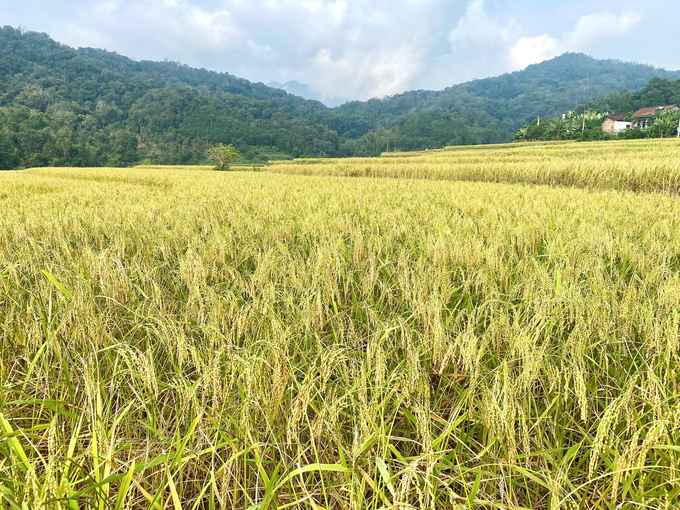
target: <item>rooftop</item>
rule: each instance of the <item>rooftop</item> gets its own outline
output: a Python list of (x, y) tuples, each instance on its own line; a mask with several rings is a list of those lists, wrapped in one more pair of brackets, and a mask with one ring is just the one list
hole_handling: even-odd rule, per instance
[(616, 121), (625, 121), (626, 117), (627, 117), (627, 113), (623, 112), (625, 113), (618, 113), (607, 116), (607, 118)]
[(657, 111), (666, 111), (670, 110), (674, 108), (678, 108), (678, 105), (666, 105), (668, 106), (654, 107), (649, 107), (643, 108), (633, 113), (633, 117), (650, 117), (657, 113)]

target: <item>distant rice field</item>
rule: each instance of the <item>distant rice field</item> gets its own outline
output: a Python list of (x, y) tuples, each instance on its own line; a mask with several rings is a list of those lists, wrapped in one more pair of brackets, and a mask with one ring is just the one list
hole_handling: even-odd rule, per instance
[(0, 507), (18, 509), (438, 509), (565, 509), (676, 508), (680, 506), (680, 207), (678, 196), (680, 144), (674, 140), (470, 148), (360, 160), (276, 163), (263, 172), (212, 172), (209, 168), (39, 169), (0, 173)]
[(442, 150), (413, 153), (387, 153), (379, 158), (334, 159), (305, 161), (301, 160), (274, 162), (269, 166), (269, 171), (291, 174), (361, 177), (414, 178), (420, 179), (539, 184), (554, 186), (573, 186), (594, 189), (611, 189), (624, 191), (678, 193), (680, 189), (680, 138), (627, 141), (613, 141), (588, 143), (566, 142), (554, 142), (452, 147)]

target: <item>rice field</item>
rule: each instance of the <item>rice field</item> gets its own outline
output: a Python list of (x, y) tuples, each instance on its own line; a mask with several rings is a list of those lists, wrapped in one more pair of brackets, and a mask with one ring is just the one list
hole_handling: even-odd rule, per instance
[(267, 172), (214, 172), (205, 168), (37, 169), (0, 173), (0, 507), (19, 510), (342, 509), (671, 509), (680, 506), (680, 210), (676, 184), (680, 143), (663, 140), (653, 142), (535, 145), (456, 149), (367, 160), (299, 162), (270, 165)]
[(416, 178), (422, 179), (514, 183), (573, 186), (594, 189), (610, 189), (622, 191), (680, 193), (680, 138), (581, 143), (571, 142), (520, 143), (483, 146), (463, 146), (418, 153), (388, 153), (379, 158), (277, 161), (269, 167), (269, 171), (291, 174), (361, 177)]

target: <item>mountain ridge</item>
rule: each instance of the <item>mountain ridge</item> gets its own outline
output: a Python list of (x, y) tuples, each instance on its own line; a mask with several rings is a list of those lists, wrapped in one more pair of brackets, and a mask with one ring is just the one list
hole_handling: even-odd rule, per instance
[(273, 88), (284, 90), (288, 93), (310, 100), (315, 100), (321, 102), (327, 106), (329, 106), (317, 96), (309, 85), (300, 83), (294, 80), (291, 80), (284, 83), (283, 84), (275, 81), (268, 82), (266, 86)]
[(350, 102), (334, 108), (260, 83), (254, 83), (230, 74), (195, 68), (172, 61), (138, 61), (104, 50), (93, 48), (73, 48), (54, 41), (48, 35), (6, 27), (0, 28), (0, 167), (129, 165), (141, 162), (164, 164), (191, 164), (205, 162), (204, 148), (213, 143), (233, 143), (250, 162), (282, 157), (319, 156), (372, 156), (389, 149), (412, 150), (441, 147), (448, 145), (508, 142), (519, 128), (539, 116), (550, 117), (625, 87), (637, 91), (653, 77), (680, 78), (680, 72), (611, 60), (597, 60), (582, 54), (566, 54), (517, 72), (466, 82), (438, 91), (409, 91), (384, 98)]
[[(615, 90), (627, 89), (633, 92), (640, 90), (653, 78), (680, 79), (680, 71), (671, 71), (653, 66), (610, 59), (597, 59), (581, 53), (566, 53), (540, 63), (530, 65), (526, 69), (498, 76), (464, 82), (439, 91), (425, 90), (408, 91), (382, 99), (375, 98), (365, 102), (349, 102), (339, 107), (339, 111), (350, 112), (356, 108), (365, 109), (366, 104), (381, 109), (383, 117), (390, 115), (392, 105), (410, 101), (419, 108), (449, 109), (455, 104), (465, 101), (474, 108), (479, 107), (479, 97), (496, 102), (500, 99), (511, 102), (529, 96), (542, 103), (521, 116), (512, 113), (510, 108), (505, 108), (507, 115), (512, 115), (514, 121), (507, 126), (512, 129), (538, 116), (553, 116), (605, 95)], [(569, 82), (577, 84), (561, 101), (555, 101), (554, 96), (565, 85), (556, 77), (567, 73), (576, 73)], [(593, 78), (608, 77), (601, 85), (592, 83)], [(497, 120), (504, 119), (498, 114)], [(613, 79), (613, 74), (619, 78)]]

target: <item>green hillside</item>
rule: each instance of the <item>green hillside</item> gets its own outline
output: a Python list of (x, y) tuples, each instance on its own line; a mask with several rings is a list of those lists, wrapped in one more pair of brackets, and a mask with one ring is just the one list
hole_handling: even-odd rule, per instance
[(472, 120), (483, 126), (491, 126), (514, 133), (519, 127), (539, 117), (551, 117), (573, 109), (591, 100), (624, 88), (630, 91), (639, 91), (654, 77), (680, 79), (680, 71), (668, 71), (650, 66), (611, 60), (598, 60), (582, 54), (568, 53), (548, 61), (530, 66), (524, 70), (492, 78), (468, 82), (439, 91), (410, 91), (384, 99), (374, 99), (367, 102), (350, 102), (337, 109), (351, 117), (365, 120), (372, 129), (389, 125), (403, 115), (430, 109), (439, 110), (460, 109), (468, 114), (475, 114)]
[(652, 77), (680, 77), (680, 73), (613, 61), (599, 61), (583, 55), (568, 54), (516, 73), (465, 83), (439, 92), (413, 91), (383, 99), (349, 103), (332, 109), (317, 101), (303, 99), (280, 90), (222, 73), (193, 68), (174, 62), (139, 62), (108, 51), (88, 48), (74, 49), (54, 41), (47, 35), (5, 27), (0, 29), (0, 168), (17, 168), (33, 166), (127, 166), (139, 163), (164, 164), (191, 164), (205, 162), (204, 149), (214, 143), (234, 143), (247, 161), (309, 156), (373, 156), (387, 150), (417, 150), (451, 145), (497, 143), (511, 140), (517, 129), (539, 115), (549, 117), (619, 89), (640, 90)]
[(563, 119), (562, 115), (549, 119), (545, 118), (539, 125), (537, 119), (521, 128), (515, 135), (515, 141), (527, 141), (572, 140), (603, 140), (617, 138), (665, 138), (676, 135), (680, 114), (676, 111), (659, 112), (648, 121), (648, 129), (639, 128), (627, 129), (615, 135), (603, 132), (602, 126), (607, 115), (615, 113), (625, 114), (632, 121), (634, 112), (642, 108), (676, 104), (680, 104), (680, 79), (674, 80), (655, 77), (642, 90), (633, 93), (626, 89), (615, 91), (603, 97), (591, 101), (567, 113)]
[(82, 165), (127, 165), (141, 161), (160, 163), (193, 163), (203, 161), (203, 148), (212, 142), (236, 143), (248, 158), (256, 159), (279, 153), (295, 156), (337, 151), (338, 141), (335, 133), (311, 119), (317, 110), (328, 110), (322, 103), (302, 99), (260, 84), (254, 84), (227, 74), (195, 69), (172, 62), (137, 62), (113, 53), (91, 49), (76, 50), (53, 41), (46, 35), (4, 27), (0, 32), (0, 145), (5, 161), (2, 166)]

